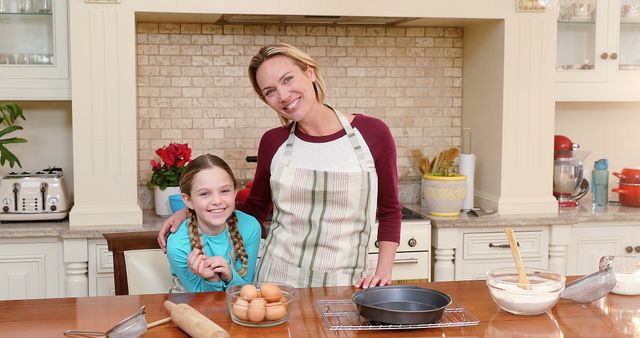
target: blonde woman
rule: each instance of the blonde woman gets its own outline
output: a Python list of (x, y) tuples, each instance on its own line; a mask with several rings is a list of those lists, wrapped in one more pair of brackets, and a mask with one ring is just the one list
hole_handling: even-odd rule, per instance
[(206, 154), (198, 157), (188, 164), (180, 179), (180, 188), (188, 215), (179, 230), (168, 237), (167, 244), (167, 255), (176, 286), (173, 291), (185, 289), (190, 292), (221, 291), (232, 285), (242, 285), (253, 281), (260, 239), (260, 226), (255, 218), (242, 212), (235, 210), (236, 180), (227, 163), (217, 156)]
[[(396, 147), (390, 130), (381, 120), (362, 114), (345, 114), (325, 104), (325, 85), (318, 63), (301, 50), (286, 44), (264, 46), (252, 59), (249, 66), (249, 77), (256, 94), (277, 113), (283, 125), (267, 131), (260, 141), (257, 166), (250, 197), (239, 208), (263, 222), (273, 204), (273, 219), (265, 243), (265, 253), (257, 270), (257, 279), (285, 282), (298, 287), (349, 285), (366, 288), (391, 283), (393, 262), (400, 236), (401, 208), (398, 197), (397, 184)], [(379, 248), (378, 261), (374, 272), (370, 274), (367, 264), (369, 236), (376, 236)], [(160, 231), (159, 240), (162, 247), (167, 231), (173, 231), (185, 215), (179, 211), (167, 220)], [(376, 219), (378, 223), (377, 234), (371, 234)]]

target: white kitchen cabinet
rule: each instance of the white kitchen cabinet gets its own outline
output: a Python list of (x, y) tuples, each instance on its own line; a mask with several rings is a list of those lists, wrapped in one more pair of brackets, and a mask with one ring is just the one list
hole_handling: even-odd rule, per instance
[[(640, 6), (640, 0), (560, 0), (558, 5), (556, 78), (557, 101), (640, 101), (640, 14), (627, 14), (629, 6)], [(587, 8), (581, 12), (578, 7)]]
[(71, 99), (69, 68), (68, 30), (68, 9), (66, 0), (45, 1), (41, 0), (1, 0), (0, 5), (0, 100), (67, 100)]
[(42, 239), (0, 239), (0, 300), (12, 299), (56, 298), (64, 295), (63, 288), (62, 247), (60, 242), (54, 238), (44, 238)]
[[(429, 220), (403, 220), (401, 227), (400, 241), (398, 246), (396, 255), (393, 263), (392, 280), (397, 282), (412, 281), (418, 280), (423, 281), (431, 281), (431, 226)], [(376, 242), (377, 226), (375, 226), (370, 237), (368, 261), (368, 273), (373, 274), (376, 268), (379, 251)]]
[(106, 240), (100, 239), (88, 240), (88, 251), (89, 267), (88, 271), (89, 277), (89, 296), (104, 296), (115, 295), (115, 290), (113, 268), (113, 254), (108, 249)]
[[(432, 241), (434, 248), (435, 258), (433, 267), (434, 273), (434, 281), (484, 279), (487, 271), (499, 267), (514, 266), (514, 260), (505, 234), (504, 227), (484, 227), (480, 228), (464, 227), (443, 227), (433, 229)], [(527, 226), (514, 228), (515, 235), (519, 248), (524, 266), (544, 269), (548, 269), (549, 251), (549, 230), (547, 226)]]
[(567, 275), (579, 274), (581, 275), (591, 273), (597, 271), (599, 261), (602, 256), (615, 255), (640, 255), (640, 224), (620, 223), (581, 223), (573, 226), (572, 233), (573, 238), (569, 243), (567, 251)]

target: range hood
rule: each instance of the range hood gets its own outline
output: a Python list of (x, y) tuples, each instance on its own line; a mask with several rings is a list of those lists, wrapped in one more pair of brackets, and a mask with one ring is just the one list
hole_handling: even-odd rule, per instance
[(228, 14), (221, 17), (218, 23), (239, 24), (249, 24), (253, 23), (268, 24), (321, 24), (326, 25), (330, 24), (337, 25), (398, 25), (415, 19), (416, 18), (393, 17), (379, 17), (357, 16), (335, 16), (313, 15), (246, 15)]

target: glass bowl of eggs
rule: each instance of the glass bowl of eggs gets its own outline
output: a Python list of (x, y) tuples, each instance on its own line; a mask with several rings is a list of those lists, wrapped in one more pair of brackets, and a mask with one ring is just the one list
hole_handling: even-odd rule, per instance
[(272, 282), (260, 282), (243, 285), (237, 285), (230, 287), (226, 290), (226, 298), (230, 314), (233, 322), (240, 325), (252, 327), (266, 327), (275, 326), (287, 322), (289, 318), (289, 305), (293, 300), (296, 289), (292, 286), (284, 283)]

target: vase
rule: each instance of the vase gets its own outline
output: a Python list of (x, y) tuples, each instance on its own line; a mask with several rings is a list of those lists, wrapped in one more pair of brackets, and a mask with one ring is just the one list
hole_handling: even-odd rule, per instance
[(169, 198), (169, 195), (180, 194), (180, 187), (167, 187), (163, 190), (159, 187), (155, 185), (154, 189), (155, 211), (158, 216), (165, 217), (172, 215)]
[(434, 216), (453, 217), (458, 216), (465, 200), (467, 191), (466, 180), (466, 176), (436, 176), (424, 175), (422, 181), (422, 206), (428, 209), (430, 214)]

